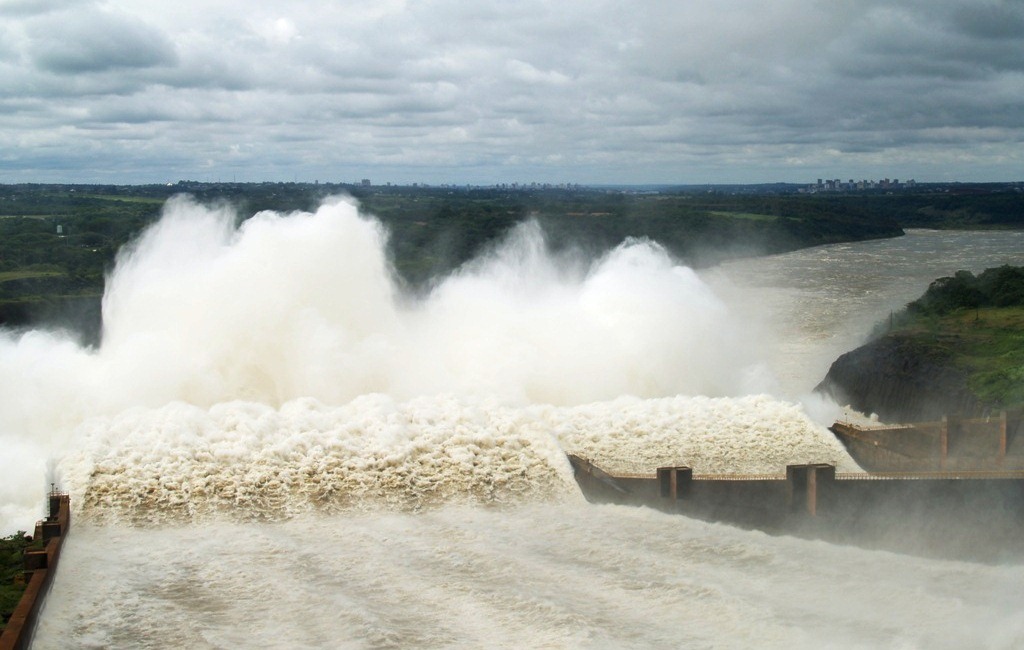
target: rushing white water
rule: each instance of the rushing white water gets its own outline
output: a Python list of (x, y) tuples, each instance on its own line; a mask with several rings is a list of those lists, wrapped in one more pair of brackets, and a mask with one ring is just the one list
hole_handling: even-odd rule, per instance
[[(36, 639), (36, 648), (413, 647), (1015, 648), (1024, 644), (1019, 608), (1024, 569), (914, 558), (733, 529), (640, 509), (586, 505), (576, 491), (564, 453), (573, 450), (612, 468), (647, 471), (661, 464), (688, 464), (708, 472), (776, 472), (789, 462), (834, 462), (852, 469), (840, 446), (796, 404), (763, 393), (798, 397), (823, 376), (829, 356), (936, 276), (979, 264), (1019, 262), (1023, 241), (1013, 232), (969, 265), (936, 258), (931, 232), (886, 242), (822, 248), (726, 266), (700, 277), (648, 242), (629, 242), (593, 264), (549, 256), (535, 226), (522, 227), (498, 252), (443, 281), (422, 301), (403, 296), (389, 275), (382, 230), (345, 201), (329, 202), (314, 214), (261, 214), (235, 229), (233, 213), (178, 200), (159, 225), (120, 258), (104, 298), (104, 345), (89, 351), (58, 335), (35, 332), (0, 337), (0, 440), (4, 445), (0, 505), (5, 523), (33, 518), (50, 461), (79, 509)], [(879, 261), (895, 258), (914, 271), (912, 283)], [(855, 336), (844, 326), (863, 322)]]
[(14, 451), (1, 461), (12, 479), (3, 486), (4, 522), (32, 520), (48, 459), (59, 461), (57, 477), (83, 512), (138, 521), (191, 518), (230, 511), (235, 517), (277, 518), (316, 508), (369, 507), (383, 503), (413, 508), (454, 498), (501, 502), (533, 490), (539, 496), (565, 493), (571, 489), (565, 450), (614, 464), (629, 460), (649, 471), (665, 460), (712, 471), (780, 471), (787, 462), (834, 462), (853, 469), (840, 444), (793, 406), (766, 398), (713, 401), (695, 396), (744, 396), (773, 386), (752, 334), (698, 276), (651, 242), (629, 241), (592, 263), (549, 255), (536, 224), (524, 225), (493, 253), (445, 279), (422, 301), (401, 295), (389, 271), (383, 230), (347, 200), (330, 200), (314, 213), (260, 213), (236, 228), (234, 212), (179, 199), (169, 202), (162, 220), (120, 254), (103, 300), (104, 337), (99, 349), (84, 349), (57, 334), (38, 332), (0, 337), (0, 434)]
[(238, 524), (150, 529), (78, 526), (68, 540), (36, 641), (35, 648), (658, 648), (919, 648), (924, 649), (1019, 648), (1024, 636), (1024, 618), (1019, 616), (1024, 568), (936, 561), (744, 531), (637, 508), (565, 503), (498, 509), (449, 506), (419, 514), (383, 513), (293, 519), (279, 524)]
[(660, 466), (688, 463), (701, 473), (778, 473), (787, 463), (832, 461), (843, 471), (857, 470), (836, 440), (818, 435), (819, 429), (798, 408), (762, 396), (730, 399), (690, 398), (641, 399), (629, 398), (574, 407), (512, 407), (440, 397), (420, 398), (402, 403), (374, 394), (340, 407), (327, 407), (309, 398), (286, 403), (279, 409), (236, 401), (206, 410), (178, 403), (160, 409), (132, 410), (110, 419), (94, 419), (79, 431), (84, 447), (64, 461), (65, 477), (81, 489), (83, 515), (100, 520), (123, 520), (139, 523), (210, 518), (216, 514), (235, 519), (279, 519), (305, 512), (381, 508), (413, 510), (446, 502), (513, 503), (539, 499), (580, 497), (565, 458), (565, 451), (585, 455), (609, 470), (648, 471)]

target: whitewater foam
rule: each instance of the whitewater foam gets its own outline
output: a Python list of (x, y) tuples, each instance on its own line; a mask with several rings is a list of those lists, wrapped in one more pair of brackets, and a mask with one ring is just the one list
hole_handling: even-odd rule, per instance
[(1019, 606), (1024, 567), (983, 565), (925, 559), (759, 533), (640, 508), (547, 502), (502, 509), (450, 506), (415, 514), (385, 513), (300, 517), (278, 524), (222, 523), (217, 526), (137, 528), (78, 525), (65, 544), (59, 571), (33, 646), (39, 650), (74, 648), (412, 648), (649, 648), (784, 649), (851, 648), (1006, 649), (1023, 647), (1024, 627)]
[(814, 463), (832, 463), (842, 472), (860, 471), (843, 447), (827, 429), (811, 421), (798, 405), (779, 401), (764, 394), (738, 398), (676, 397), (645, 400), (625, 398), (552, 412), (547, 422), (566, 450), (585, 457), (611, 472), (653, 474), (658, 466), (690, 466), (697, 474), (781, 474), (789, 464)]
[(285, 403), (280, 409), (254, 403), (234, 402), (203, 409), (178, 402), (158, 409), (132, 409), (112, 418), (91, 420), (79, 433), (82, 448), (62, 462), (61, 471), (81, 512), (87, 519), (141, 523), (205, 520), (217, 515), (239, 520), (277, 520), (312, 511), (418, 510), (446, 503), (502, 504), (580, 498), (564, 452), (586, 456), (611, 471), (652, 473), (658, 466), (686, 464), (703, 473), (779, 473), (791, 462), (834, 462), (843, 472), (856, 469), (837, 442), (795, 407), (761, 396), (738, 399), (674, 398), (643, 400), (629, 398), (572, 407), (535, 406), (523, 408), (442, 396), (399, 403), (383, 395), (364, 396), (343, 407), (330, 407), (308, 398)]
[(67, 459), (61, 468), (87, 519), (139, 523), (208, 519), (214, 514), (242, 520), (284, 519), (305, 512), (387, 509), (416, 510), (444, 503), (494, 504), (555, 498), (572, 498), (575, 491), (570, 467), (555, 439), (525, 422), (525, 411), (469, 404), (449, 398), (419, 399), (400, 404), (382, 395), (364, 396), (343, 407), (328, 407), (309, 398), (290, 402), (277, 409), (255, 403), (229, 402), (207, 410), (177, 402), (159, 409), (133, 410), (88, 424), (85, 449)]

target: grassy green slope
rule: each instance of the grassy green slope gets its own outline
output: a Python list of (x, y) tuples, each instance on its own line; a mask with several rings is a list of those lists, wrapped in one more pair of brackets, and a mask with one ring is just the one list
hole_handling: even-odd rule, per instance
[(918, 317), (902, 322), (891, 334), (911, 337), (918, 341), (921, 349), (928, 349), (952, 359), (953, 363), (968, 374), (968, 387), (983, 402), (997, 408), (1024, 409), (1024, 307), (980, 307), (961, 309), (939, 316)]
[(894, 317), (891, 335), (910, 336), (918, 341), (922, 349), (932, 349), (945, 354), (960, 369), (967, 373), (969, 389), (983, 402), (997, 408), (1024, 409), (1024, 267), (1004, 266), (987, 270), (977, 276), (965, 271), (958, 272), (955, 276), (936, 280), (921, 298), (909, 304), (905, 310)]

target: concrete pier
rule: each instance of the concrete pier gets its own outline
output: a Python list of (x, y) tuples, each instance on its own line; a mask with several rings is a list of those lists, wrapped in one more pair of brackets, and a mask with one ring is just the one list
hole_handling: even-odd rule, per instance
[(43, 549), (25, 551), (24, 566), (27, 587), (0, 638), (0, 650), (25, 650), (29, 648), (43, 602), (55, 575), (62, 545), (70, 526), (70, 503), (68, 495), (54, 491), (48, 495), (48, 517), (36, 524), (34, 539), (43, 540)]

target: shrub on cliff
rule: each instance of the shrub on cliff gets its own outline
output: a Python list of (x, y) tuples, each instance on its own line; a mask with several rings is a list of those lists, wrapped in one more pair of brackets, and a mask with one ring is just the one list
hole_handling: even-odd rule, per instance
[(928, 315), (941, 316), (960, 309), (976, 309), (980, 307), (1007, 307), (1024, 305), (1024, 267), (1005, 266), (987, 269), (976, 277), (968, 271), (961, 270), (951, 277), (944, 277), (933, 281), (923, 296), (907, 305), (907, 311), (912, 315)]

